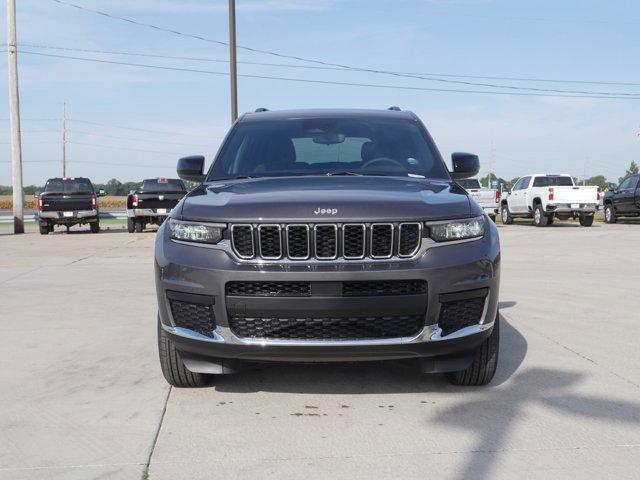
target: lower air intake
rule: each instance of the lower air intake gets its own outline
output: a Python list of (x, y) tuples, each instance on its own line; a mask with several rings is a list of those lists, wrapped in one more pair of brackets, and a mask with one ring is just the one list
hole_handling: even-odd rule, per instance
[(359, 317), (323, 318), (254, 318), (230, 317), (230, 326), (233, 333), (239, 337), (253, 339), (306, 340), (358, 340), (383, 339), (416, 336), (424, 326), (424, 317), (418, 316)]

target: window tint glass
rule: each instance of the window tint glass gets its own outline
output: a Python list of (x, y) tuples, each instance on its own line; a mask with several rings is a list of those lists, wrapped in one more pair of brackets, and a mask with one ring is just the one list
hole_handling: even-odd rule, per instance
[(482, 188), (478, 179), (463, 179), (461, 180), (457, 180), (458, 184), (465, 189), (478, 189)]
[(619, 189), (622, 190), (626, 189), (631, 188), (631, 185), (633, 177), (630, 177), (626, 179), (620, 184)]
[(573, 186), (573, 182), (570, 176), (546, 176), (544, 177), (535, 177), (533, 185), (535, 187), (544, 187), (567, 186)]
[(45, 186), (44, 192), (49, 193), (81, 194), (91, 194), (95, 192), (89, 179), (84, 178), (64, 179), (60, 178), (58, 179), (50, 179)]
[(152, 179), (144, 180), (142, 186), (141, 191), (146, 192), (181, 192), (186, 190), (182, 181), (178, 179), (173, 179), (159, 178), (157, 179)]
[(319, 175), (346, 172), (367, 175), (418, 175), (429, 178), (449, 179), (448, 171), (421, 126), (410, 119), (311, 118), (301, 119), (246, 122), (236, 125), (209, 173), (208, 180), (244, 176), (259, 177), (297, 175)]

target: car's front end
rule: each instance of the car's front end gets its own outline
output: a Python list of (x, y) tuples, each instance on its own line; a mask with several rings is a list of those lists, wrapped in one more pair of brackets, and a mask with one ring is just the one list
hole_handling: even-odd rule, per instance
[[(299, 218), (287, 210), (293, 204), (287, 201), (279, 212), (269, 208), (261, 217), (229, 219), (175, 216), (160, 229), (156, 242), (156, 281), (161, 325), (176, 345), (190, 371), (223, 373), (223, 367), (242, 360), (281, 361), (345, 361), (419, 357), (440, 357), (442, 370), (449, 363), (457, 368), (469, 361), (471, 352), (490, 334), (497, 313), (500, 253), (496, 226), (467, 202), (465, 194), (457, 194), (466, 208), (465, 217), (437, 220), (407, 215), (406, 202), (400, 202), (383, 216), (371, 217), (385, 207), (372, 208), (367, 219), (349, 212), (373, 206), (369, 203), (329, 203), (339, 213), (328, 219), (317, 219), (310, 204), (307, 217)], [(449, 185), (438, 185), (439, 195), (451, 195)], [(359, 179), (343, 179), (342, 184), (353, 183), (352, 191)], [(453, 230), (453, 238), (442, 237)]]
[(424, 371), (458, 372), (467, 370), (494, 332), (497, 319), (500, 269), (500, 249), (497, 228), (463, 189), (451, 181), (392, 175), (349, 175), (336, 177), (331, 175), (278, 176), (218, 180), (205, 183), (188, 194), (160, 229), (156, 239), (155, 262), (161, 357), (166, 378), (174, 383), (170, 363), (162, 358), (172, 348), (189, 373), (198, 374), (228, 373), (248, 362), (311, 362), (362, 361), (411, 358), (421, 359)]

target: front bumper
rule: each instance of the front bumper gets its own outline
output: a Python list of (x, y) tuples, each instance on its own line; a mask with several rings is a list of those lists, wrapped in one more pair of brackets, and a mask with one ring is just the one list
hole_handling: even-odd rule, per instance
[[(160, 229), (156, 237), (155, 265), (157, 297), (160, 323), (184, 358), (189, 359), (187, 365), (208, 360), (225, 359), (256, 361), (287, 361), (292, 362), (374, 360), (425, 357), (468, 356), (491, 332), (498, 307), (498, 294), (500, 270), (500, 251), (497, 228), (487, 220), (486, 235), (479, 240), (430, 248), (417, 258), (410, 260), (326, 262), (320, 263), (297, 262), (258, 264), (240, 262), (223, 250), (175, 243), (169, 239), (166, 225)], [(424, 313), (424, 327), (415, 335), (407, 337), (360, 340), (291, 340), (239, 338), (230, 327), (230, 300), (224, 288), (228, 282), (320, 282), (389, 281), (395, 280), (426, 280), (427, 286)], [(478, 323), (444, 335), (438, 325), (441, 295), (478, 289), (487, 289), (482, 317)], [(211, 337), (175, 325), (166, 291), (209, 296), (214, 299), (212, 306), (217, 326)], [(388, 297), (392, 304), (385, 308), (405, 309), (401, 297)], [(327, 310), (349, 307), (327, 298)], [(309, 299), (309, 308), (317, 313), (318, 303)]]

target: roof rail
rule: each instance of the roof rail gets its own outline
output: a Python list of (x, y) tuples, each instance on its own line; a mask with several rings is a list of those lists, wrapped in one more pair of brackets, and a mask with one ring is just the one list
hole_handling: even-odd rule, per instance
[(401, 111), (400, 107), (396, 106), (391, 106), (387, 109), (389, 110), (394, 111)]
[(255, 111), (256, 113), (261, 112), (265, 112), (270, 111), (266, 108), (260, 107), (261, 108), (256, 108)]

